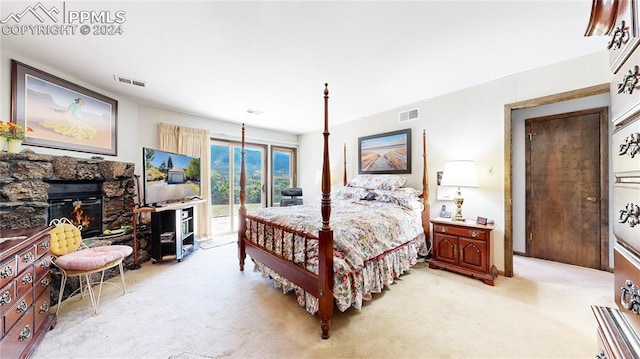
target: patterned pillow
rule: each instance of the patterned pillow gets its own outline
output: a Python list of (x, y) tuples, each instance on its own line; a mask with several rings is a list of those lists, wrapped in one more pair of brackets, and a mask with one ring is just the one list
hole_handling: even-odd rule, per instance
[(400, 176), (394, 175), (358, 175), (349, 182), (346, 186), (353, 187), (362, 188), (374, 190), (378, 189), (387, 190), (395, 190), (405, 185), (407, 181), (406, 178)]
[(419, 197), (422, 193), (416, 189), (409, 187), (403, 187), (405, 188), (400, 188), (394, 191), (386, 190), (372, 190), (376, 195), (376, 201), (385, 202), (391, 202), (411, 210), (421, 210), (423, 205), (422, 201)]
[(339, 187), (334, 193), (333, 191), (331, 196), (332, 200), (348, 200), (359, 199), (366, 196), (369, 191), (363, 188), (345, 187)]

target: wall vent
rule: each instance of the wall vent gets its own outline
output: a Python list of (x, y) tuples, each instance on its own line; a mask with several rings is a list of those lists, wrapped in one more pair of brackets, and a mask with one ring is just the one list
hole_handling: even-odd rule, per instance
[(409, 110), (405, 111), (399, 113), (399, 123), (407, 122), (410, 121), (415, 120), (419, 118), (419, 108)]
[(132, 79), (117, 75), (114, 75), (114, 79), (115, 81), (123, 83), (137, 86), (142, 87), (146, 87), (146, 82)]

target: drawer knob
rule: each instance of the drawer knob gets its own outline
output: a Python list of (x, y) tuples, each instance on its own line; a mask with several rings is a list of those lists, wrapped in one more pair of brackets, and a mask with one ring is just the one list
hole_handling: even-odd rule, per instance
[(631, 68), (626, 75), (622, 77), (622, 82), (618, 83), (617, 86), (618, 89), (617, 92), (619, 94), (625, 93), (631, 95), (635, 88), (638, 83), (638, 76), (640, 71), (639, 66), (635, 65), (632, 71)]
[(19, 341), (21, 341), (21, 342), (27, 339), (31, 336), (31, 332), (30, 327), (29, 325), (26, 325), (20, 333), (19, 337)]
[(624, 19), (620, 24), (614, 31), (612, 35), (611, 41), (607, 44), (607, 50), (617, 50), (621, 48), (623, 44), (627, 42), (629, 37), (628, 28)]
[(29, 284), (33, 282), (33, 278), (31, 274), (29, 273), (28, 273), (23, 277), (22, 282), (22, 284), (25, 285)]
[(34, 261), (34, 257), (32, 253), (30, 251), (23, 256), (23, 262), (26, 263), (30, 263)]
[(25, 300), (22, 300), (18, 306), (17, 305), (16, 312), (20, 314), (21, 313), (26, 312), (26, 311), (28, 308), (28, 306)]
[(13, 276), (14, 273), (12, 268), (10, 265), (5, 267), (0, 271), (0, 278), (7, 278), (11, 276)]
[(633, 203), (627, 203), (625, 207), (619, 211), (619, 217), (617, 221), (619, 223), (627, 223), (630, 227), (634, 227), (640, 223), (640, 206)]
[(635, 132), (631, 134), (625, 138), (623, 143), (619, 147), (619, 151), (617, 155), (622, 156), (626, 154), (633, 159), (640, 150), (640, 133)]
[(638, 288), (631, 280), (627, 279), (624, 286), (621, 289), (621, 295), (620, 302), (623, 308), (631, 311), (636, 314), (640, 314), (640, 304)]
[(445, 233), (447, 232), (447, 227), (442, 226), (441, 228), (440, 226), (440, 232)]
[(43, 302), (39, 309), (39, 313), (45, 313), (49, 311), (49, 304), (46, 300), (45, 302)]
[(479, 237), (480, 233), (476, 231), (470, 231), (470, 236), (474, 238), (475, 238)]
[(11, 303), (12, 299), (11, 296), (11, 292), (7, 290), (0, 296), (0, 306), (10, 303)]

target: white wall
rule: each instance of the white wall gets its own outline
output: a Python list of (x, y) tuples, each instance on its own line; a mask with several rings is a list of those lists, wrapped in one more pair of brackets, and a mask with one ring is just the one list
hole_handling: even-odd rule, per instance
[[(239, 140), (241, 135), (241, 124), (222, 121), (141, 105), (98, 88), (49, 67), (44, 64), (32, 61), (15, 54), (4, 51), (0, 57), (0, 119), (6, 122), (10, 120), (11, 96), (10, 78), (11, 68), (11, 59), (13, 59), (97, 92), (114, 99), (118, 101), (117, 122), (118, 128), (117, 145), (118, 149), (117, 156), (101, 156), (108, 160), (114, 160), (135, 163), (137, 174), (141, 175), (142, 163), (142, 147), (158, 148), (158, 123), (166, 123), (210, 130), (211, 136), (224, 139)], [(283, 133), (257, 128), (246, 127), (246, 141), (257, 143), (266, 143), (293, 147), (297, 147), (297, 135)], [(32, 146), (24, 146), (39, 154), (63, 155), (81, 158), (89, 158), (97, 154), (85, 153)]]
[[(422, 129), (427, 131), (427, 155), (431, 212), (431, 217), (437, 217), (442, 203), (452, 209), (453, 203), (436, 201), (436, 172), (443, 169), (445, 161), (456, 159), (468, 159), (477, 161), (479, 188), (464, 189), (463, 214), (468, 218), (481, 216), (495, 219), (494, 240), (492, 244), (494, 263), (500, 271), (504, 271), (504, 234), (505, 230), (504, 195), (504, 144), (504, 105), (605, 83), (611, 80), (607, 54), (605, 50), (593, 54), (511, 76), (449, 94), (425, 100), (347, 123), (330, 127), (330, 154), (332, 167), (342, 170), (342, 147), (345, 142), (347, 146), (347, 171), (349, 179), (357, 175), (357, 137), (407, 128), (412, 128), (412, 173), (406, 176), (410, 185), (419, 189), (422, 185)], [(304, 202), (315, 201), (320, 195), (319, 185), (314, 184), (314, 172), (321, 167), (322, 155), (322, 135), (320, 130), (300, 136), (299, 163), (302, 170), (299, 177), (300, 184), (304, 189)], [(398, 112), (415, 107), (420, 107), (420, 120), (398, 124)], [(318, 92), (318, 101), (322, 101), (322, 94)], [(525, 196), (517, 192), (516, 196)], [(331, 98), (331, 83), (329, 89)]]

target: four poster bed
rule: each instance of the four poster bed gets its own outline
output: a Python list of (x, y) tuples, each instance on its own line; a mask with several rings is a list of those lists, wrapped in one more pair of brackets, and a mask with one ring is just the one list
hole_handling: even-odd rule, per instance
[(264, 208), (251, 215), (247, 214), (245, 203), (245, 128), (242, 126), (242, 144), (238, 246), (240, 271), (244, 270), (245, 257), (249, 254), (264, 277), (269, 277), (286, 292), (293, 290), (299, 303), (311, 314), (317, 313), (321, 321), (322, 339), (328, 339), (335, 304), (341, 312), (352, 306), (360, 309), (363, 300), (371, 299), (372, 293), (378, 293), (416, 263), (419, 250), (424, 255), (428, 254), (429, 230), (428, 178), (426, 164), (426, 136), (423, 130), (423, 191), (404, 186), (406, 181), (403, 177), (391, 175), (358, 176), (347, 183), (345, 167), (342, 187), (331, 195), (328, 130), (328, 89), (325, 83), (324, 96), (324, 142), (322, 172), (322, 197), (320, 207), (313, 205)]

